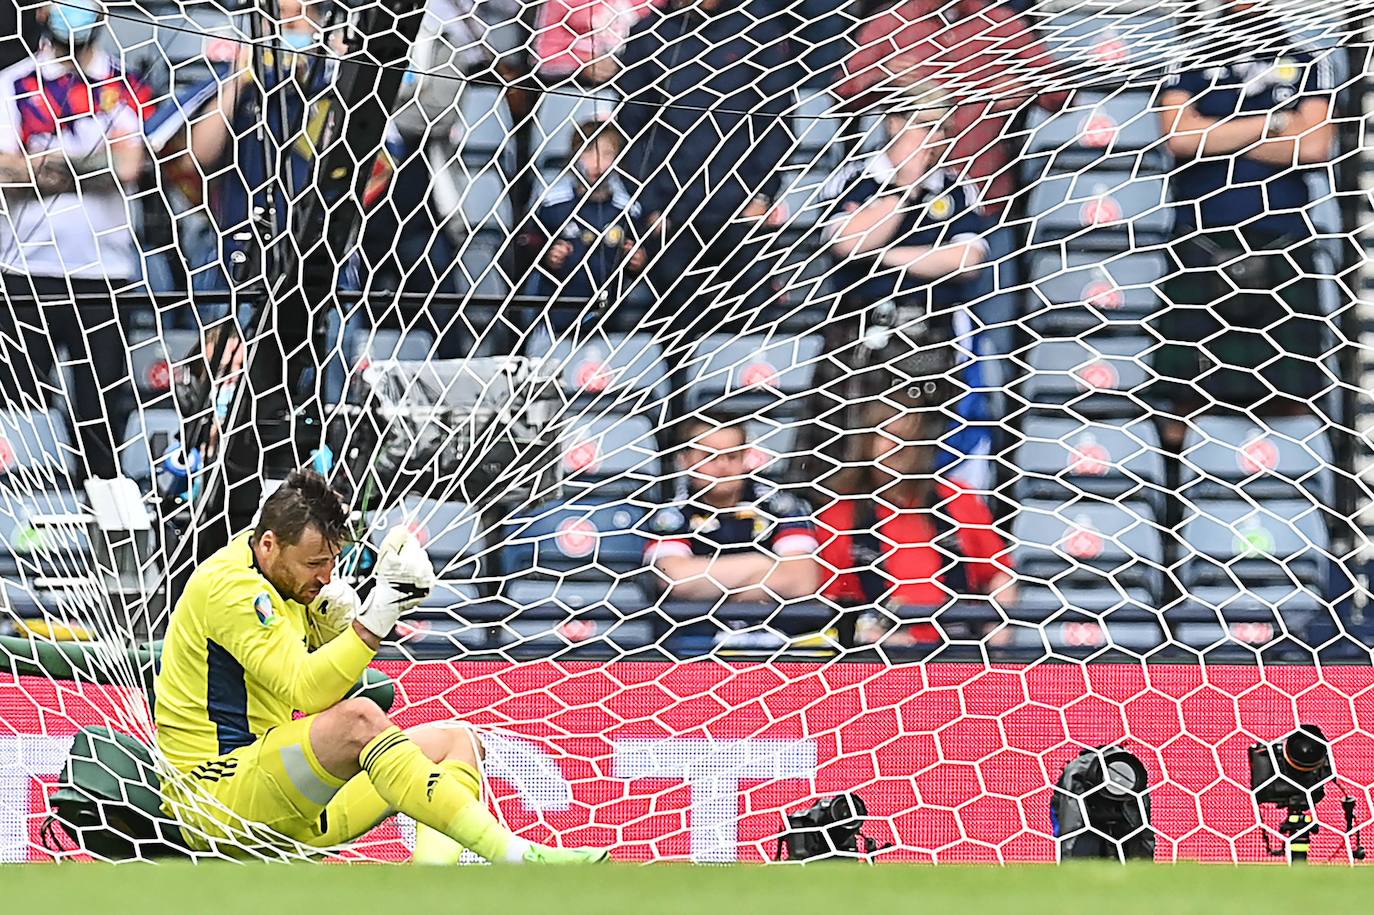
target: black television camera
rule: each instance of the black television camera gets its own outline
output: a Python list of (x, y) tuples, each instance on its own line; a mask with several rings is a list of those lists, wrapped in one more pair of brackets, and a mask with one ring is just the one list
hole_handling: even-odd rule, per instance
[[(1307, 861), (1312, 837), (1319, 831), (1312, 810), (1325, 796), (1325, 785), (1334, 778), (1328, 742), (1319, 726), (1300, 724), (1296, 731), (1275, 742), (1252, 744), (1248, 749), (1251, 789), (1258, 805), (1271, 804), (1286, 811), (1286, 818), (1278, 829), (1285, 843), (1279, 848), (1274, 847), (1268, 830), (1261, 831), (1268, 854), (1276, 857), (1289, 855), (1294, 863)], [(1347, 834), (1354, 832), (1352, 858), (1363, 861), (1365, 855), (1358, 830), (1353, 830), (1355, 805), (1353, 797), (1342, 799)]]
[(1151, 826), (1151, 807), (1148, 771), (1139, 758), (1120, 744), (1101, 748), (1086, 748), (1065, 764), (1051, 799), (1051, 816), (1061, 860), (1077, 858), (1104, 858), (1122, 861), (1130, 859), (1153, 860), (1156, 846), (1155, 835)]
[(788, 859), (795, 861), (811, 861), (832, 858), (867, 858), (883, 848), (876, 840), (860, 834), (867, 815), (866, 805), (856, 793), (843, 793), (817, 802), (805, 810), (785, 816), (787, 828), (778, 838), (775, 860), (782, 861), (784, 848)]

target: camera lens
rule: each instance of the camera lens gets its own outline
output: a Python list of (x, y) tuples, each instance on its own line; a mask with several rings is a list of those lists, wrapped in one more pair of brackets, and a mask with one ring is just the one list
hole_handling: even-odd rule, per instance
[(1313, 726), (1303, 725), (1286, 739), (1283, 748), (1285, 761), (1296, 770), (1300, 772), (1313, 772), (1325, 763), (1327, 756), (1327, 745), (1323, 735), (1319, 729)]

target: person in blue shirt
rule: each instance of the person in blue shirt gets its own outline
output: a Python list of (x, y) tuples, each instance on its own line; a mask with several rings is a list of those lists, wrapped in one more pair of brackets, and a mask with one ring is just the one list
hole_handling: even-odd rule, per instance
[[(1232, 3), (1229, 12), (1237, 52), (1230, 61), (1169, 75), (1158, 98), (1162, 128), (1178, 167), (1170, 180), (1175, 219), (1174, 272), (1163, 288), (1171, 306), (1158, 318), (1158, 329), (1166, 344), (1157, 351), (1153, 367), (1161, 379), (1150, 394), (1165, 411), (1182, 417), (1201, 408), (1229, 408), (1268, 413), (1303, 412), (1328, 384), (1319, 361), (1333, 346), (1320, 308), (1307, 173), (1328, 160), (1335, 131), (1330, 119), (1335, 80), (1331, 53), (1295, 47), (1282, 24), (1248, 4)], [(1179, 423), (1164, 431), (1171, 441), (1182, 435)]]
[[(588, 301), (588, 308), (581, 316), (591, 316), (592, 303), (604, 290), (613, 302), (620, 297), (625, 278), (642, 271), (648, 259), (640, 224), (641, 209), (614, 168), (625, 141), (615, 126), (603, 120), (589, 119), (575, 124), (570, 151), (570, 167), (544, 196), (527, 229), (520, 236), (517, 243), (527, 251), (537, 252), (537, 264), (528, 284), (528, 295)], [(573, 325), (579, 316), (576, 311), (560, 309), (549, 314), (550, 329), (558, 333)]]
[[(894, 328), (928, 316), (937, 336), (946, 342), (955, 371), (951, 391), (963, 390), (952, 407), (956, 415), (940, 447), (936, 469), (974, 489), (985, 488), (989, 480), (992, 424), (980, 357), (980, 342), (969, 307), (978, 295), (977, 278), (989, 252), (984, 237), (991, 228), (974, 188), (937, 164), (944, 138), (939, 128), (950, 112), (945, 95), (931, 84), (917, 84), (902, 94), (906, 108), (885, 115), (888, 144), (877, 154), (847, 165), (831, 181), (827, 194), (835, 200), (824, 228), (836, 266), (842, 299), (840, 320), (853, 326), (849, 336), (873, 341), (872, 330), (859, 331), (879, 324)], [(879, 333), (877, 339), (888, 341), (875, 349), (875, 357), (891, 367), (899, 364), (891, 346), (902, 344), (905, 336)]]

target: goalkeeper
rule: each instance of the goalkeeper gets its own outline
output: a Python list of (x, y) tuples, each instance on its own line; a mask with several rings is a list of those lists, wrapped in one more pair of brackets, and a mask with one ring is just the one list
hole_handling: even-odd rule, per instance
[(416, 862), (456, 864), (463, 846), (492, 862), (592, 862), (606, 859), (605, 850), (564, 850), (530, 843), (511, 834), (495, 819), (481, 798), (481, 743), (470, 729), (442, 722), (401, 731), (370, 699), (345, 698), (401, 615), (417, 606), (434, 586), (434, 571), (420, 543), (403, 527), (389, 532), (378, 554), (373, 591), (364, 602), (347, 583), (331, 577), (348, 520), (340, 499), (318, 473), (297, 471), (263, 503), (256, 529), (240, 534), (196, 569), (171, 616), (156, 684), (157, 742), (177, 773), (164, 781), (165, 807), (195, 849), (281, 846), (283, 838), (311, 847), (331, 847), (354, 840), (394, 813), (405, 813), (417, 821)]

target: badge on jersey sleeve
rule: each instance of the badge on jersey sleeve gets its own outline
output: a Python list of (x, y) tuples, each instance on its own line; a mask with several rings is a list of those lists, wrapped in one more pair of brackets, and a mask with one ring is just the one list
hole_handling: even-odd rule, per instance
[(264, 626), (271, 626), (277, 619), (273, 602), (269, 594), (263, 591), (254, 599), (253, 606), (260, 622)]

